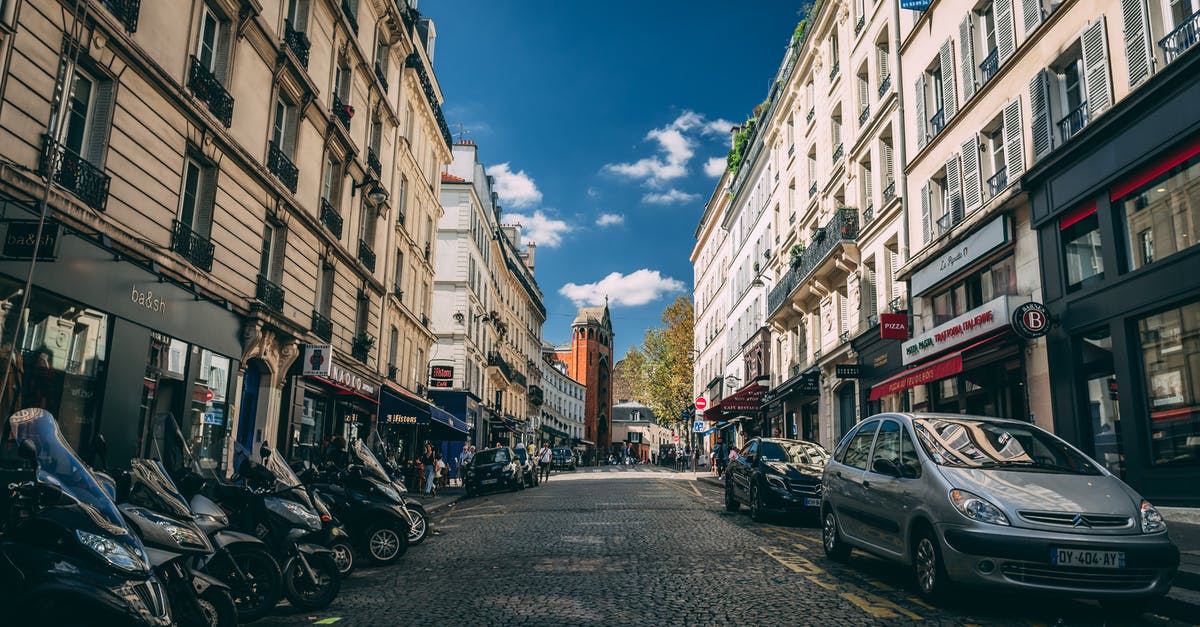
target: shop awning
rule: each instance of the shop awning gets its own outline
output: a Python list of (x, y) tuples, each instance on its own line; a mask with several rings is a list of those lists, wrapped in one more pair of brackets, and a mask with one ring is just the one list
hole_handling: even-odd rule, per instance
[(704, 419), (710, 421), (719, 420), (723, 414), (743, 412), (756, 412), (760, 410), (763, 398), (769, 387), (756, 382), (752, 382), (729, 395), (723, 398), (704, 411)]
[(431, 422), (444, 426), (452, 430), (465, 434), (469, 432), (469, 427), (465, 421), (442, 409), (436, 406), (430, 406)]
[(360, 392), (352, 389), (325, 377), (317, 376), (311, 376), (310, 378), (321, 382), (334, 389), (339, 396), (351, 396), (369, 403), (378, 405), (381, 401)]
[(959, 351), (928, 364), (910, 369), (874, 385), (871, 389), (869, 400), (874, 401), (888, 395), (906, 390), (913, 387), (943, 379), (961, 373), (963, 369), (962, 352)]
[(388, 385), (381, 387), (380, 394), (378, 424), (383, 425), (424, 425), (430, 422), (432, 405), (424, 400)]

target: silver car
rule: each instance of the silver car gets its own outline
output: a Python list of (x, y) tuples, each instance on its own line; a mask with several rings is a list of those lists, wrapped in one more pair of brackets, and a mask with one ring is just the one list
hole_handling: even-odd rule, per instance
[(1124, 612), (1140, 612), (1147, 603), (1168, 592), (1179, 563), (1179, 552), (1167, 537), (1165, 521), (1156, 509), (1121, 480), (1058, 437), (1026, 422), (953, 414), (883, 414), (863, 421), (842, 440), (824, 471), (822, 506), (823, 548), (830, 559), (845, 560), (853, 547), (912, 566), (920, 592), (930, 598), (942, 597), (952, 584), (983, 585), (1093, 597)]

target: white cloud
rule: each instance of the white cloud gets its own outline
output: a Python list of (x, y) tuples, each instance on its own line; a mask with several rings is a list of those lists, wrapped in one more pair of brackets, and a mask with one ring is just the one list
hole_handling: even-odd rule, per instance
[(510, 224), (520, 224), (523, 228), (523, 238), (533, 242), (540, 246), (555, 248), (561, 244), (564, 235), (574, 229), (565, 221), (551, 218), (541, 210), (536, 210), (532, 215), (514, 214), (505, 214), (504, 222)]
[(520, 208), (529, 207), (541, 202), (542, 194), (538, 189), (532, 178), (522, 170), (514, 172), (509, 168), (509, 163), (501, 163), (487, 168), (486, 172), (495, 178), (494, 190), (505, 204), (513, 208)]
[(713, 135), (723, 137), (728, 137), (732, 128), (736, 125), (734, 123), (718, 117), (718, 119), (706, 122), (702, 128), (702, 132), (709, 135)]
[(710, 177), (717, 178), (721, 176), (726, 171), (728, 164), (727, 157), (712, 157), (705, 162), (704, 169), (705, 174)]
[(625, 221), (625, 216), (622, 214), (602, 213), (596, 220), (596, 224), (601, 227), (617, 225), (623, 225)]
[(723, 119), (708, 120), (701, 114), (686, 109), (666, 126), (649, 130), (644, 140), (656, 142), (658, 154), (631, 162), (605, 164), (603, 171), (634, 180), (640, 180), (650, 187), (661, 188), (668, 182), (687, 176), (688, 172), (687, 166), (695, 153), (694, 148), (698, 136), (716, 135), (725, 137), (734, 124)]
[(572, 300), (576, 306), (589, 305), (597, 306), (604, 304), (606, 296), (609, 300), (610, 304), (632, 306), (644, 305), (671, 294), (683, 292), (686, 286), (680, 281), (669, 277), (664, 277), (659, 271), (642, 268), (626, 275), (614, 271), (597, 282), (585, 284), (566, 283), (559, 291), (562, 295)]
[(642, 198), (642, 202), (650, 204), (668, 205), (673, 204), (681, 204), (694, 201), (700, 198), (698, 194), (683, 192), (677, 189), (671, 189), (666, 192), (650, 192), (645, 194)]

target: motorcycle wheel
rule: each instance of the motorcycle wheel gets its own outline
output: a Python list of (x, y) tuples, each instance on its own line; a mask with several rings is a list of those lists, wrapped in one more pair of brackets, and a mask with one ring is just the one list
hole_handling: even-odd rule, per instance
[(309, 580), (298, 558), (291, 560), (284, 577), (285, 594), (291, 604), (302, 611), (313, 611), (327, 608), (340, 592), (341, 579), (336, 563), (330, 555), (324, 554), (309, 555), (305, 556), (318, 581), (315, 585)]
[(417, 545), (423, 542), (428, 534), (428, 525), (426, 515), (423, 508), (414, 507), (413, 505), (408, 505), (408, 510), (412, 519), (412, 524), (408, 538), (408, 542), (410, 546)]
[(238, 623), (237, 609), (232, 597), (228, 591), (220, 588), (210, 587), (196, 599), (201, 611), (200, 623), (209, 627), (235, 627)]
[(403, 525), (391, 523), (381, 523), (372, 527), (366, 535), (365, 540), (367, 556), (373, 564), (380, 566), (391, 565), (407, 552), (408, 545), (408, 534), (402, 529)]
[(283, 579), (280, 567), (274, 558), (266, 551), (252, 546), (239, 547), (235, 545), (229, 549), (229, 554), (235, 561), (239, 570), (247, 577), (245, 582), (239, 582), (233, 568), (226, 568), (224, 572), (212, 574), (230, 585), (238, 620), (243, 623), (255, 621), (267, 615), (278, 602), (282, 593)]
[(349, 574), (354, 568), (355, 555), (351, 544), (348, 541), (338, 540), (329, 547), (333, 554), (334, 560), (338, 567), (338, 571), (343, 577)]

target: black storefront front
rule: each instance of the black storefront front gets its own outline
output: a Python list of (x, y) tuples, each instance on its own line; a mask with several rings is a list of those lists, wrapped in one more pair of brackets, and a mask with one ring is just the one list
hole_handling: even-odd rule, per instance
[(878, 398), (871, 400), (871, 390), (873, 386), (904, 370), (902, 362), (902, 339), (882, 339), (880, 324), (876, 323), (851, 341), (851, 346), (858, 355), (858, 367), (857, 376), (861, 419), (886, 411), (905, 411), (909, 410), (907, 395), (900, 394), (895, 395), (894, 402), (888, 403), (886, 398)]
[(1045, 303), (1056, 320), (1047, 339), (1056, 432), (1088, 452), (1158, 505), (1200, 505), (1200, 384), (1200, 205), (1200, 47), (1196, 47), (1181, 56), (1028, 172), (1022, 184), (1031, 194), (1033, 227), (1038, 230)]
[(815, 366), (806, 370), (797, 367), (793, 369), (791, 377), (768, 392), (763, 399), (764, 414), (770, 419), (773, 415), (776, 419), (771, 421), (772, 434), (777, 427), (783, 437), (818, 442), (818, 405), (820, 386), (820, 370)]
[(310, 461), (317, 464), (324, 460), (328, 452), (327, 448), (334, 436), (339, 436), (348, 444), (357, 439), (367, 437), (376, 426), (379, 390), (373, 377), (357, 373), (336, 355), (329, 344), (321, 345), (303, 345), (300, 357), (293, 362), (284, 391), (284, 398), (289, 399), (288, 405), (282, 408), (280, 441), (289, 443), (283, 453), (289, 459)]
[(454, 469), (458, 456), (466, 442), (470, 428), (467, 422), (442, 408), (397, 386), (385, 384), (381, 390), (378, 419), (380, 434), (388, 456), (416, 458), (423, 452), (424, 442), (432, 443), (436, 451), (442, 451), (444, 461)]

